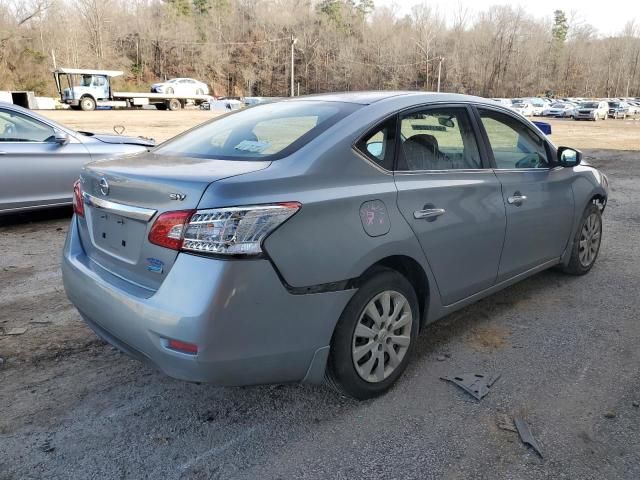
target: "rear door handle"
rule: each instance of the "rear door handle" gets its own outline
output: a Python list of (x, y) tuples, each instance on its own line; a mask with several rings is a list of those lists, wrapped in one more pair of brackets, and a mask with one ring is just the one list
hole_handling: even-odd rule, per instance
[(434, 221), (440, 216), (446, 213), (446, 210), (441, 208), (428, 208), (426, 209), (414, 211), (414, 219), (426, 219), (429, 221)]
[(519, 194), (521, 193), (519, 192), (515, 192), (513, 196), (509, 196), (507, 199), (507, 203), (514, 205), (519, 206), (527, 200), (527, 196)]

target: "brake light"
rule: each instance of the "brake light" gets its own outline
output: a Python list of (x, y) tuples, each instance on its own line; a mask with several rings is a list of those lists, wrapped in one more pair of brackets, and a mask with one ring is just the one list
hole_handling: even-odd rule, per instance
[(84, 205), (80, 180), (76, 180), (73, 186), (73, 210), (75, 214), (81, 217), (84, 217)]
[(192, 211), (168, 212), (159, 216), (152, 228), (149, 237), (151, 243), (176, 250), (225, 255), (254, 255), (262, 253), (262, 241), (271, 233), (299, 210), (301, 206), (298, 202), (287, 202), (275, 204), (240, 207), (232, 207)]
[(185, 210), (181, 211), (173, 211), (164, 213), (159, 216), (154, 223), (148, 237), (149, 241), (154, 244), (174, 250), (180, 250), (183, 243), (183, 238), (184, 228), (190, 217), (194, 214), (194, 210)]

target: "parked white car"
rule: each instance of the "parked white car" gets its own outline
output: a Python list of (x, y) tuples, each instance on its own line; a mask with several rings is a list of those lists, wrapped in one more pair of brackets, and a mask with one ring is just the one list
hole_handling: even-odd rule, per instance
[(628, 114), (631, 115), (635, 115), (640, 114), (640, 102), (632, 101), (628, 101), (627, 104), (629, 109)]
[(533, 111), (533, 115), (536, 116), (540, 116), (542, 115), (544, 110), (548, 105), (547, 101), (546, 103), (542, 98), (535, 97), (531, 97), (533, 98), (527, 98), (526, 101), (531, 104)]
[(543, 112), (543, 116), (546, 116), (562, 118), (574, 118), (576, 113), (576, 107), (574, 104), (566, 102), (557, 102), (546, 108)]
[(608, 103), (605, 101), (596, 101), (588, 101), (582, 102), (576, 110), (574, 118), (576, 120), (581, 120), (581, 119), (597, 121), (598, 119), (606, 120), (608, 115)]
[(151, 93), (159, 93), (181, 95), (185, 96), (192, 95), (209, 95), (209, 88), (205, 83), (189, 78), (175, 78), (164, 82), (156, 83), (151, 86)]
[(524, 116), (534, 116), (534, 108), (531, 103), (527, 102), (512, 102), (511, 109)]

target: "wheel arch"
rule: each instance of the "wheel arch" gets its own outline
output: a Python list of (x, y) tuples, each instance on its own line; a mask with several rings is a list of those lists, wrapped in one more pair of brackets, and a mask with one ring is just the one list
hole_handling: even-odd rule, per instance
[(418, 300), (420, 311), (420, 328), (422, 328), (426, 322), (428, 308), (431, 297), (430, 283), (427, 274), (422, 265), (412, 257), (405, 255), (392, 255), (379, 260), (370, 266), (358, 277), (349, 281), (349, 287), (353, 288), (357, 288), (378, 269), (390, 269), (396, 271), (405, 277), (415, 289)]

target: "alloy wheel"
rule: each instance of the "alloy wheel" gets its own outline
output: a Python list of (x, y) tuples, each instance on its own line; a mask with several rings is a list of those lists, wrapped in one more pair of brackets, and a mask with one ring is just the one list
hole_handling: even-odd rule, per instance
[(582, 227), (579, 243), (579, 260), (583, 267), (589, 267), (594, 261), (599, 249), (601, 238), (601, 221), (597, 214), (593, 213), (587, 217)]
[(359, 318), (353, 335), (352, 346), (352, 359), (358, 375), (364, 380), (371, 383), (382, 382), (391, 375), (400, 364), (407, 353), (410, 345), (413, 316), (409, 302), (404, 295), (396, 291), (387, 290), (375, 296), (364, 309)]

